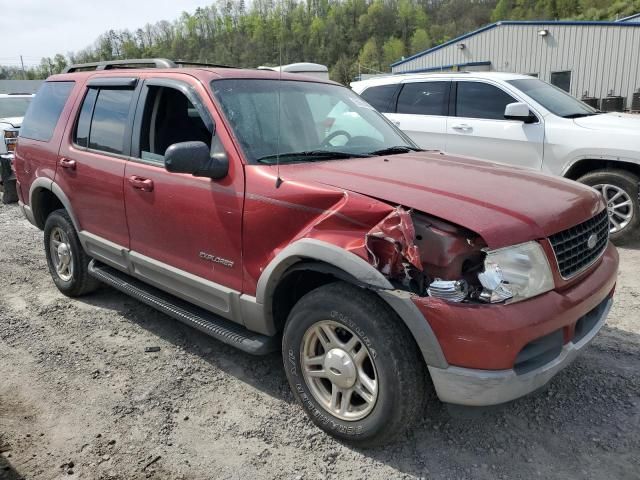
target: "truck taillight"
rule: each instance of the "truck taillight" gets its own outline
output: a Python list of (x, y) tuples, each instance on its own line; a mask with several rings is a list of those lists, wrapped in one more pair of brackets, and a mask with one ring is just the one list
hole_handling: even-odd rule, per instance
[(6, 145), (8, 153), (9, 152), (13, 152), (15, 151), (18, 135), (18, 130), (5, 130), (4, 133), (4, 141)]

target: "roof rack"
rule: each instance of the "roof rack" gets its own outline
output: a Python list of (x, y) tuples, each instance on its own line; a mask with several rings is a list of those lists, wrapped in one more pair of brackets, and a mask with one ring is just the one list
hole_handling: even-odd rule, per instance
[(71, 65), (65, 68), (62, 73), (69, 73), (86, 71), (118, 69), (149, 68), (180, 68), (189, 66), (227, 68), (239, 68), (231, 66), (218, 64), (186, 61), (174, 61), (163, 58), (154, 58), (150, 59), (138, 59), (116, 60), (103, 61)]

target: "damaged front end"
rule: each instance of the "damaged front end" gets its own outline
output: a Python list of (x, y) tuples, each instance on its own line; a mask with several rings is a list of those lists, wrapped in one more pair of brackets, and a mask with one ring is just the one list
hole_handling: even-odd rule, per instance
[(409, 291), (417, 295), (438, 298), (451, 302), (460, 302), (477, 300), (484, 301), (482, 294), (484, 290), (478, 276), (482, 273), (486, 255), (483, 250), (486, 245), (479, 236), (465, 229), (424, 214), (397, 207), (367, 233), (365, 241), (370, 263), (391, 281), (397, 288)]
[(398, 206), (367, 233), (365, 242), (370, 262), (398, 288), (409, 291), (420, 296), (427, 296), (452, 302), (511, 303), (523, 300), (551, 290), (554, 285), (548, 260), (540, 244), (534, 241), (495, 250), (488, 249), (482, 238), (470, 231), (425, 214), (413, 212)]

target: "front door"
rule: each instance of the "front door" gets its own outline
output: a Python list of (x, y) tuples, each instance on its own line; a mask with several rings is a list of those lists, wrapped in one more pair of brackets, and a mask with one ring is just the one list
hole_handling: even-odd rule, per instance
[(505, 105), (519, 101), (497, 86), (487, 83), (469, 80), (455, 82), (453, 92), (455, 99), (455, 114), (447, 118), (447, 136), (446, 149), (448, 153), (475, 157), (509, 165), (524, 167), (540, 170), (542, 166), (544, 134), (544, 124), (540, 118), (534, 123), (525, 123), (521, 121), (504, 119)]
[(130, 257), (134, 275), (162, 289), (224, 316), (230, 313), (232, 292), (241, 290), (242, 278), (241, 231), (244, 177), (240, 162), (230, 144), (230, 140), (221, 127), (216, 133), (229, 155), (230, 166), (228, 177), (218, 180), (168, 172), (164, 167), (164, 153), (171, 144), (187, 141), (201, 141), (211, 146), (215, 122), (220, 120), (210, 113), (216, 111), (204, 88), (189, 76), (178, 74), (167, 74), (166, 78), (147, 79), (143, 86), (135, 118), (131, 158), (125, 167), (124, 196), (130, 235)]

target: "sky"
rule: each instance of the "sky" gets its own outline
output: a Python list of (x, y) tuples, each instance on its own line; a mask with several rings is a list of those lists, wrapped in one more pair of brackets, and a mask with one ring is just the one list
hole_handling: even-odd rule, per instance
[(41, 57), (52, 57), (57, 53), (65, 54), (78, 51), (92, 44), (100, 34), (110, 29), (133, 29), (162, 20), (174, 20), (184, 11), (193, 12), (197, 7), (211, 4), (214, 0), (22, 0), (0, 0), (0, 64), (19, 66), (21, 54), (26, 66), (39, 65)]

